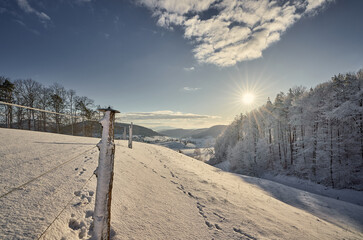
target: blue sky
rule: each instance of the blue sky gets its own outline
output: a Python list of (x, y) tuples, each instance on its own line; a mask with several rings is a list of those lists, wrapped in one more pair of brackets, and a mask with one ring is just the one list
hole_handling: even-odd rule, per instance
[[(249, 0), (187, 0), (183, 1), (171, 0), (56, 0), (52, 1), (30, 0), (1, 0), (0, 6), (0, 74), (14, 80), (20, 78), (31, 78), (46, 85), (58, 82), (68, 89), (75, 89), (77, 94), (87, 96), (103, 107), (110, 105), (122, 112), (121, 119), (156, 129), (167, 127), (197, 128), (229, 123), (235, 115), (265, 103), (268, 97), (273, 100), (277, 93), (299, 85), (311, 87), (328, 80), (335, 74), (358, 70), (363, 67), (363, 13), (363, 1), (357, 0), (293, 0), (289, 1)], [(257, 95), (253, 105), (245, 105), (240, 100), (245, 90)]]

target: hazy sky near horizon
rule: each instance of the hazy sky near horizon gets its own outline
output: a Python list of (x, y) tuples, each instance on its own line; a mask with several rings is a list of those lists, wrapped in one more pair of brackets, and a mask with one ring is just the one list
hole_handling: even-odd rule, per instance
[[(257, 0), (135, 0), (56, 0), (52, 1), (38, 0), (1, 0), (0, 5), (0, 75), (14, 79), (31, 78), (48, 86), (56, 82), (68, 89), (75, 89), (78, 95), (94, 99), (96, 104), (103, 106), (110, 105), (121, 112), (121, 120), (126, 123), (130, 121), (155, 129), (170, 127), (193, 128), (207, 127), (217, 124), (227, 124), (238, 114), (265, 103), (269, 96), (272, 101), (280, 91), (286, 92), (290, 87), (299, 86), (314, 87), (318, 84), (329, 80), (335, 74), (356, 71), (363, 67), (363, 1), (359, 0)], [(241, 98), (246, 90), (256, 95), (255, 103), (249, 106), (242, 103)]]

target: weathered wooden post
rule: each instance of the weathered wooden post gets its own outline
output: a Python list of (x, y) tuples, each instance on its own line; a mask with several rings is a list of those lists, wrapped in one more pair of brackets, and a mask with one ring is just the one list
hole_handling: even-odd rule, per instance
[(99, 111), (104, 112), (104, 117), (99, 121), (102, 125), (102, 136), (101, 140), (97, 145), (100, 151), (99, 156), (99, 161), (98, 166), (96, 170), (97, 181), (96, 196), (95, 208), (94, 213), (94, 230), (93, 239), (100, 240), (109, 240), (110, 236), (111, 203), (112, 187), (113, 183), (114, 155), (115, 150), (114, 137), (114, 126), (115, 114), (120, 112), (115, 110), (110, 108), (104, 109), (98, 109)]
[(123, 140), (126, 140), (127, 139), (126, 135), (127, 129), (126, 127), (123, 127)]
[(129, 124), (129, 136), (128, 147), (132, 149), (132, 135), (133, 125), (132, 121), (130, 126)]

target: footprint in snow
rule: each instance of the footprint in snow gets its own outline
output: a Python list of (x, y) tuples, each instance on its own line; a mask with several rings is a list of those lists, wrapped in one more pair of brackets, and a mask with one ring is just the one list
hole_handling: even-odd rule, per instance
[(203, 218), (207, 218), (207, 217), (203, 211), (199, 211), (199, 213)]
[(198, 198), (195, 196), (190, 192), (188, 192), (188, 195), (193, 198), (196, 199)]
[(81, 199), (81, 200), (86, 199), (87, 199), (87, 200), (89, 204), (92, 200), (92, 197), (88, 196), (84, 194), (82, 194)]
[(203, 209), (205, 206), (206, 205), (200, 204), (198, 201), (197, 203), (197, 207), (199, 211), (199, 213), (202, 217), (203, 215), (203, 218), (207, 218), (207, 217), (204, 212)]
[(94, 212), (93, 210), (87, 210), (85, 214), (85, 218), (88, 218), (93, 216)]
[(217, 224), (215, 224), (216, 229), (221, 230), (223, 229)]
[(214, 227), (213, 224), (212, 225), (209, 221), (205, 221), (205, 224), (209, 227), (207, 228), (211, 228), (210, 229)]
[(82, 168), (82, 171), (80, 171), (79, 176), (83, 174), (86, 170), (85, 168)]
[(252, 236), (251, 235), (244, 232), (239, 228), (233, 227), (233, 229), (234, 231), (247, 237), (250, 239), (254, 240), (258, 240)]
[(82, 221), (77, 221), (76, 219), (72, 218), (69, 221), (69, 225), (68, 223), (69, 228), (74, 229), (72, 230), (77, 230), (81, 229), (81, 228), (86, 226), (84, 222)]

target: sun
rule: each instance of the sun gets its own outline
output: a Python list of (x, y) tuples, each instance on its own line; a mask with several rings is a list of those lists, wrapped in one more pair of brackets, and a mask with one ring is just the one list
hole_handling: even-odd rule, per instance
[(242, 103), (246, 105), (251, 105), (253, 102), (254, 104), (255, 96), (254, 94), (250, 92), (247, 92), (243, 94), (242, 97)]

